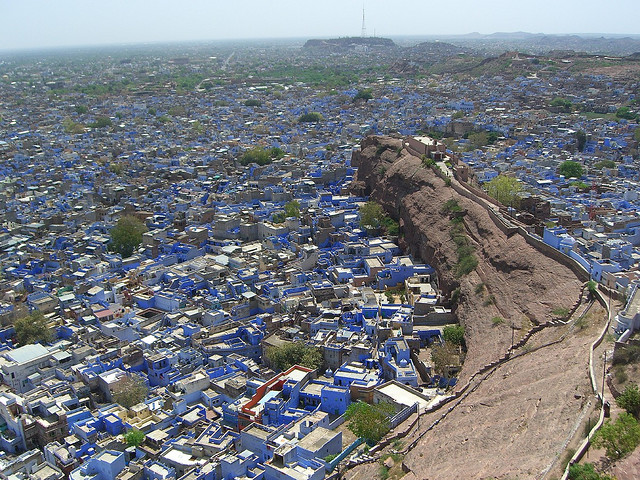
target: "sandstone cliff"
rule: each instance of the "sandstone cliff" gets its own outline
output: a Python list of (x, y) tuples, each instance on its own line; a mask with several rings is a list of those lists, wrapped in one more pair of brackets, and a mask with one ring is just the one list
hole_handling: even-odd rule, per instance
[[(371, 136), (363, 141), (361, 151), (354, 153), (353, 162), (359, 169), (352, 188), (355, 193), (368, 194), (400, 223), (403, 248), (438, 269), (441, 289), (447, 294), (460, 292), (455, 311), (465, 328), (468, 351), (458, 388), (472, 377), (477, 386), (467, 390), (455, 408), (426, 435), (410, 434), (405, 439), (416, 438), (418, 443), (408, 452), (404, 462), (407, 478), (545, 478), (551, 472), (558, 477), (559, 459), (593, 403), (587, 372), (589, 346), (603, 324), (603, 312), (599, 310), (578, 334), (569, 326), (549, 327), (534, 335), (519, 352), (527, 352), (506, 362), (478, 380), (474, 373), (504, 355), (510, 346), (513, 332), (516, 342), (535, 325), (548, 321), (558, 308), (570, 309), (579, 301), (582, 283), (570, 269), (549, 258), (531, 246), (518, 234), (507, 236), (495, 225), (484, 208), (459, 194), (403, 148), (403, 140)], [(465, 210), (464, 227), (478, 261), (477, 269), (458, 278), (453, 268), (457, 260), (456, 247), (450, 235), (451, 220), (441, 213), (448, 199), (454, 199)], [(360, 466), (344, 478), (365, 478), (371, 474), (373, 466)], [(440, 411), (420, 419), (422, 429), (440, 417)]]
[[(501, 356), (511, 344), (511, 326), (515, 326), (514, 337), (516, 341), (532, 326), (550, 319), (554, 309), (563, 308), (570, 309), (578, 299), (582, 284), (571, 271), (528, 245), (520, 235), (507, 236), (495, 226), (485, 209), (474, 202), (459, 195), (429, 169), (422, 166), (421, 160), (402, 149), (402, 140), (384, 137), (370, 136), (363, 141), (361, 151), (355, 153), (353, 163), (359, 166), (353, 189), (370, 195), (372, 199), (382, 204), (388, 213), (399, 221), (402, 235), (401, 244), (406, 251), (435, 267), (438, 272), (442, 291), (449, 296), (458, 287), (460, 293), (456, 313), (467, 331), (468, 354), (463, 375), (471, 374), (481, 366)], [(457, 279), (453, 267), (457, 262), (456, 246), (450, 236), (451, 225), (449, 217), (441, 213), (445, 202), (454, 198), (465, 211), (464, 222), (468, 237), (475, 250), (479, 263), (475, 271)], [(501, 317), (505, 323), (493, 322), (494, 317)]]

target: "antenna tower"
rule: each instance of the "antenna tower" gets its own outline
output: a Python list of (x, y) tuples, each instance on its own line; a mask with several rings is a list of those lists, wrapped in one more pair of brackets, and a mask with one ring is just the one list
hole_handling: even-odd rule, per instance
[(362, 16), (362, 24), (361, 37), (364, 38), (366, 37), (366, 33), (365, 16), (365, 10), (363, 5)]

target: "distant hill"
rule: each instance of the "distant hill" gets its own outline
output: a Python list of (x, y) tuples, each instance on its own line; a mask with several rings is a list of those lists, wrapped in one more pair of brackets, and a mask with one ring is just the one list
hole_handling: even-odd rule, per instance
[(396, 48), (396, 44), (391, 39), (379, 37), (342, 37), (344, 38), (326, 39), (310, 39), (305, 43), (304, 48), (309, 48), (333, 50), (337, 49), (346, 50), (354, 49), (358, 47), (378, 48)]
[(597, 36), (577, 34), (550, 34), (519, 32), (500, 32), (484, 35), (476, 33), (442, 38), (453, 43), (463, 43), (470, 46), (492, 50), (511, 50), (528, 51), (532, 53), (544, 53), (554, 50), (572, 50), (594, 54), (617, 55), (621, 56), (640, 51), (640, 38), (633, 36), (613, 36), (605, 35)]
[(451, 55), (455, 55), (465, 53), (469, 53), (469, 49), (458, 46), (445, 42), (435, 41), (437, 42), (424, 42), (410, 48), (409, 51), (413, 53), (424, 54)]

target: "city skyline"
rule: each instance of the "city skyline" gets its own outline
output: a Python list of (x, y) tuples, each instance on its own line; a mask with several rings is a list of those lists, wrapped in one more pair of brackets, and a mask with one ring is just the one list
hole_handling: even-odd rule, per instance
[(402, 0), (391, 5), (380, 0), (338, 2), (331, 0), (320, 3), (305, 1), (282, 0), (270, 5), (254, 0), (247, 0), (237, 3), (216, 3), (197, 0), (181, 3), (164, 0), (139, 0), (132, 2), (114, 0), (100, 5), (76, 0), (61, 0), (54, 2), (31, 0), (20, 2), (0, 0), (0, 15), (5, 20), (0, 36), (0, 51), (60, 47), (191, 41), (360, 36), (362, 29), (362, 8), (366, 10), (366, 28), (368, 35), (392, 37), (402, 36), (455, 35), (472, 33), (521, 32), (552, 34), (580, 33), (585, 34), (639, 35), (634, 15), (623, 15), (638, 7), (632, 0), (615, 0), (606, 6), (611, 15), (601, 15), (602, 4), (594, 0), (554, 2), (547, 0), (536, 2), (512, 2), (496, 0), (480, 4), (471, 0), (462, 0), (454, 4), (429, 5), (415, 0)]

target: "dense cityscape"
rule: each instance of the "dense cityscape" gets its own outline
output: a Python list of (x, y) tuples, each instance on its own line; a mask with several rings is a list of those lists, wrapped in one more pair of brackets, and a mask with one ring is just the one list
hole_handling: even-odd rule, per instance
[[(340, 478), (428, 478), (409, 458), (413, 448), (480, 384), (473, 383), (491, 369), (574, 335), (589, 346), (582, 380), (594, 390), (566, 391), (567, 402), (578, 399), (581, 407), (567, 414), (567, 431), (551, 442), (543, 476), (513, 465), (469, 478), (559, 478), (582, 459), (596, 420), (625, 407), (613, 401), (638, 382), (635, 330), (640, 328), (640, 272), (638, 54), (561, 51), (502, 51), (467, 43), (430, 42), (408, 45), (364, 35), (360, 38), (266, 44), (224, 43), (85, 49), (0, 55), (0, 479), (138, 480), (305, 479)], [(547, 287), (538, 284), (540, 311), (532, 305), (524, 322), (500, 306), (511, 299), (493, 292), (482, 257), (491, 256), (467, 218), (475, 215), (466, 202), (474, 202), (503, 238), (522, 237), (541, 254), (567, 268), (567, 302), (555, 304), (545, 299)], [(428, 183), (444, 204), (421, 212), (447, 219), (446, 247), (419, 246), (403, 212), (402, 195), (411, 193), (413, 178)], [(399, 198), (377, 198), (376, 189), (391, 184), (403, 173)], [(487, 311), (483, 324), (472, 324), (471, 297)], [(491, 348), (478, 347), (479, 330), (496, 340)], [(510, 274), (509, 262), (490, 257), (488, 264)], [(443, 262), (447, 247), (456, 253)]]

